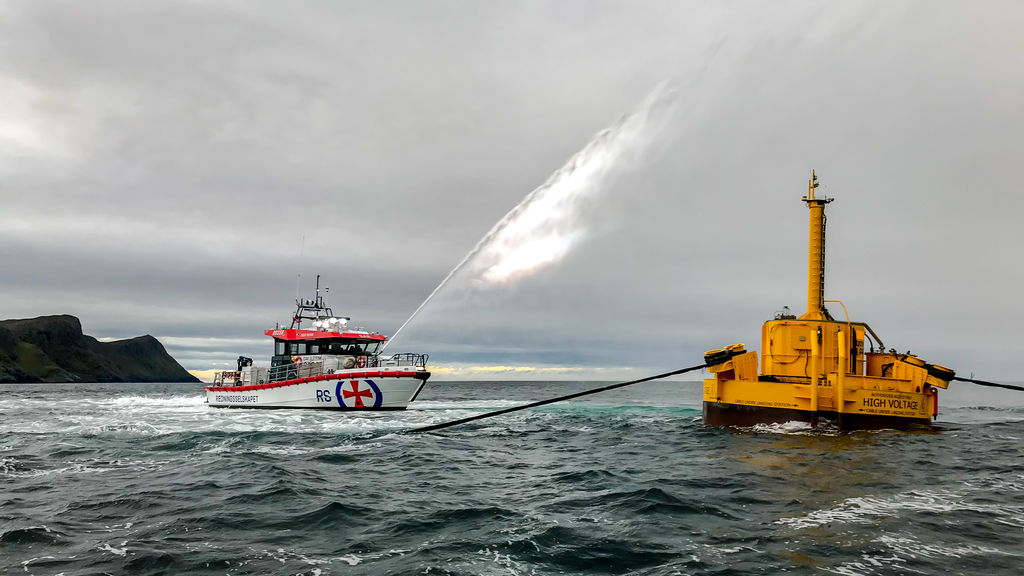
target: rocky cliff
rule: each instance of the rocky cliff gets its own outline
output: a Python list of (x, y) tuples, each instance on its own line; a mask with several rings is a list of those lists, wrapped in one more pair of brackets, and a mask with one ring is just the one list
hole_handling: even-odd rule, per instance
[(84, 335), (78, 318), (67, 315), (0, 321), (0, 383), (7, 382), (200, 382), (170, 356), (159, 341), (150, 335), (110, 342), (101, 342), (90, 336)]

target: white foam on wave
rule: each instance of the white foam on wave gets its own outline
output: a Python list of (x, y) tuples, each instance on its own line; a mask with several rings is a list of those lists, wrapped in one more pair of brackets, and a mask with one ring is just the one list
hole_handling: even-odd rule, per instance
[(782, 518), (774, 522), (798, 529), (812, 528), (835, 523), (869, 523), (879, 518), (896, 516), (902, 511), (950, 511), (954, 509), (951, 495), (936, 492), (916, 491), (898, 495), (892, 498), (857, 497), (846, 499), (833, 508), (814, 511), (799, 517)]
[(867, 576), (878, 573), (889, 574), (895, 567), (902, 573), (926, 574), (907, 565), (911, 560), (927, 559), (931, 560), (958, 559), (969, 557), (989, 557), (993, 555), (1015, 557), (1021, 557), (1020, 553), (1006, 551), (991, 547), (953, 542), (941, 542), (935, 541), (923, 542), (910, 532), (900, 534), (883, 534), (871, 541), (886, 547), (885, 552), (861, 553), (861, 560), (852, 560), (833, 567), (823, 567), (822, 570), (843, 576)]
[(165, 406), (170, 407), (190, 407), (202, 406), (206, 403), (203, 396), (194, 394), (169, 396), (129, 395), (123, 395), (98, 398), (53, 399), (25, 398), (0, 400), (0, 411), (9, 410), (25, 411), (35, 409), (49, 410), (55, 408), (79, 409), (88, 408), (102, 409), (106, 407), (117, 407), (124, 408)]
[[(61, 433), (96, 434), (121, 433), (145, 435), (164, 433), (163, 425), (198, 413), (206, 409), (202, 397), (194, 395), (160, 396), (130, 395), (95, 399), (87, 398), (65, 399), (25, 399), (0, 401), (0, 415), (8, 416), (0, 419), (0, 433)], [(18, 414), (46, 414), (47, 418), (20, 418)]]
[(78, 459), (61, 462), (57, 468), (35, 469), (22, 469), (13, 458), (0, 459), (0, 477), (17, 478), (36, 478), (54, 475), (70, 476), (75, 475), (98, 474), (119, 470), (125, 470), (133, 472), (150, 472), (162, 469), (169, 461), (124, 459), (107, 460), (103, 459)]
[(120, 545), (122, 548), (115, 548), (108, 543), (104, 543), (102, 546), (98, 547), (98, 550), (108, 552), (124, 558), (127, 554), (127, 541), (122, 541)]
[[(353, 435), (379, 435), (437, 424), (525, 404), (530, 400), (484, 399), (415, 402), (406, 410), (399, 412), (370, 412), (360, 413), (319, 410), (257, 410), (212, 408), (207, 405), (202, 395), (157, 396), (131, 394), (104, 398), (61, 400), (28, 400), (16, 410), (10, 400), (0, 401), (0, 433), (109, 435), (130, 437), (188, 433), (224, 432), (231, 433), (266, 432)], [(557, 413), (533, 410), (512, 416), (517, 421), (536, 418), (561, 419)], [(662, 415), (643, 414), (629, 419), (643, 418), (643, 422), (662, 420)], [(35, 414), (46, 413), (48, 418), (20, 418), (18, 414)]]
[[(0, 400), (0, 433), (111, 435), (128, 436), (155, 436), (178, 433), (227, 432), (231, 433), (264, 432), (361, 435), (396, 432), (459, 419), (529, 403), (529, 399), (477, 399), (417, 401), (404, 411), (380, 413), (376, 412), (359, 413), (309, 410), (255, 410), (210, 408), (202, 394), (153, 395), (132, 393), (106, 397), (65, 399), (59, 396), (48, 399)], [(530, 411), (517, 415), (516, 419), (545, 418), (545, 412)], [(48, 418), (20, 418), (18, 414), (35, 414), (46, 413)], [(643, 415), (656, 421), (661, 416)]]
[(803, 516), (778, 519), (775, 523), (785, 525), (798, 530), (838, 523), (865, 524), (874, 522), (881, 518), (896, 517), (905, 512), (949, 513), (964, 512), (974, 512), (992, 516), (994, 519), (1013, 522), (1020, 521), (1024, 508), (1001, 505), (982, 504), (969, 502), (963, 495), (948, 491), (917, 490), (898, 494), (889, 498), (855, 497), (844, 500), (833, 508), (814, 511)]
[[(969, 500), (977, 492), (1001, 491), (999, 487), (986, 483), (983, 489), (965, 482), (963, 491), (912, 491), (889, 498), (849, 498), (831, 509), (813, 512), (803, 517), (779, 519), (776, 523), (788, 525), (798, 529), (819, 527), (836, 523), (871, 523), (885, 517), (897, 516), (907, 511), (950, 515), (952, 521), (964, 512), (972, 512), (990, 518), (994, 522), (1010, 526), (1017, 530), (1024, 529), (1024, 506), (1018, 504), (979, 504)], [(862, 552), (860, 560), (851, 560), (834, 567), (822, 567), (824, 571), (847, 576), (863, 576), (892, 573), (894, 568), (907, 573), (924, 573), (910, 568), (907, 562), (923, 559), (941, 562), (945, 559), (960, 559), (968, 557), (986, 558), (996, 556), (1024, 557), (1024, 553), (1014, 548), (1004, 550), (991, 546), (966, 543), (955, 532), (922, 542), (915, 533), (911, 525), (909, 530), (897, 532), (883, 532), (871, 541), (885, 548), (883, 552)]]
[(384, 447), (383, 442), (346, 442), (338, 445), (317, 449), (317, 453), (355, 453), (366, 452), (375, 453), (381, 451)]
[(338, 560), (344, 562), (350, 566), (358, 565), (361, 561), (359, 557), (353, 554), (344, 556), (338, 557)]
[(745, 552), (753, 552), (757, 554), (764, 554), (764, 551), (756, 549), (750, 546), (719, 546), (708, 544), (696, 543), (692, 543), (699, 551), (692, 558), (699, 562), (703, 562), (710, 561), (716, 564), (730, 561), (726, 557), (730, 555)]
[(823, 571), (828, 572), (842, 576), (869, 576), (876, 573), (876, 569), (891, 569), (892, 566), (899, 565), (900, 570), (907, 573), (918, 574), (927, 574), (924, 572), (912, 569), (905, 566), (907, 560), (896, 556), (888, 557), (880, 559), (867, 555), (863, 555), (864, 562), (854, 561), (850, 561), (834, 567), (821, 567)]
[(115, 406), (134, 407), (162, 406), (175, 407), (199, 407), (205, 405), (205, 398), (200, 395), (187, 395), (164, 397), (155, 397), (143, 395), (137, 396), (124, 396), (114, 397), (108, 400), (100, 401), (104, 404), (108, 403)]
[(314, 449), (309, 447), (294, 445), (278, 446), (256, 445), (249, 451), (258, 454), (281, 456), (289, 456), (304, 455), (314, 451)]
[(87, 532), (106, 533), (126, 531), (130, 531), (134, 523), (132, 522), (127, 522), (124, 524), (112, 525), (105, 525), (101, 528), (97, 528), (85, 530)]
[(883, 544), (902, 556), (913, 558), (919, 557), (930, 558), (960, 558), (974, 556), (996, 555), (1015, 556), (1021, 555), (990, 547), (971, 544), (959, 544), (931, 542), (922, 542), (911, 534), (895, 535), (885, 534), (873, 541)]
[[(278, 548), (274, 550), (265, 549), (261, 550), (251, 549), (255, 554), (255, 558), (267, 558), (272, 559), (284, 565), (298, 562), (313, 567), (309, 572), (313, 576), (323, 574), (322, 566), (329, 566), (337, 562), (343, 563), (348, 566), (356, 566), (365, 562), (406, 554), (410, 550), (393, 549), (377, 553), (360, 555), (353, 553), (329, 557), (314, 557), (298, 551), (284, 548)], [(246, 559), (239, 564), (244, 565), (250, 563), (252, 559)]]
[(761, 434), (809, 435), (818, 435), (830, 433), (828, 429), (814, 428), (807, 422), (795, 421), (789, 421), (782, 423), (758, 424), (753, 426), (739, 428), (743, 430)]
[(533, 570), (523, 566), (523, 564), (513, 559), (510, 554), (502, 554), (497, 550), (492, 550), (488, 547), (477, 551), (477, 555), (485, 558), (505, 571), (510, 574), (516, 575), (523, 574), (531, 574)]
[[(346, 434), (356, 435), (421, 426), (442, 418), (445, 412), (458, 408), (476, 407), (487, 402), (460, 405), (456, 403), (435, 403), (432, 410), (413, 409), (402, 412), (341, 413), (336, 411), (223, 409), (208, 407), (202, 395), (150, 396), (141, 394), (95, 399), (56, 400), (20, 400), (16, 406), (11, 400), (0, 401), (0, 433), (150, 436), (194, 432), (268, 432)], [(46, 413), (48, 418), (20, 418), (17, 414), (35, 414)]]
[(984, 490), (1000, 492), (1019, 492), (1024, 491), (1024, 473), (1020, 473), (1015, 475), (1006, 475), (976, 479), (969, 479), (964, 481), (964, 485), (970, 489), (977, 490)]

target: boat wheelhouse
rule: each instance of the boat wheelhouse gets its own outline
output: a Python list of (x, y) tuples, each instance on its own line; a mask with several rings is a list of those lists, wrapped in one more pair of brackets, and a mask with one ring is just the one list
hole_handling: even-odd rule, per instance
[(297, 299), (295, 312), (288, 328), (276, 327), (263, 332), (274, 340), (274, 350), (269, 367), (254, 366), (250, 358), (239, 357), (237, 370), (217, 373), (212, 386), (206, 387), (208, 404), (217, 407), (355, 409), (393, 410), (406, 408), (419, 394), (431, 373), (425, 368), (429, 355), (412, 353), (382, 355), (389, 338), (381, 334), (349, 327), (350, 317), (336, 316), (320, 294), (318, 275), (315, 299)]

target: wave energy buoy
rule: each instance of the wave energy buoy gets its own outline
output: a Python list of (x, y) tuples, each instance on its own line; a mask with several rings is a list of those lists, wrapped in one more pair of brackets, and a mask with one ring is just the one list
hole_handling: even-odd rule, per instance
[[(808, 265), (807, 311), (798, 318), (785, 310), (763, 324), (760, 372), (757, 352), (746, 351), (742, 343), (706, 352), (705, 359), (712, 377), (703, 381), (703, 417), (705, 424), (746, 426), (797, 421), (811, 424), (830, 423), (841, 429), (907, 428), (916, 425), (929, 425), (938, 412), (938, 388), (946, 389), (956, 375), (952, 369), (927, 362), (911, 354), (886, 351), (881, 340), (866, 323), (851, 321), (841, 300), (824, 300), (825, 242), (825, 206), (834, 199), (816, 196), (817, 178), (812, 170), (807, 196), (802, 198), (810, 210)], [(825, 306), (826, 301), (840, 304), (846, 317), (836, 320)]]

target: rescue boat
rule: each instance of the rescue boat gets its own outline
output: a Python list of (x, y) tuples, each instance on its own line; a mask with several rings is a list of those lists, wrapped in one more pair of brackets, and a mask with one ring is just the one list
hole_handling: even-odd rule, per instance
[[(809, 231), (807, 311), (798, 318), (785, 309), (763, 324), (760, 363), (756, 351), (746, 351), (743, 343), (708, 351), (704, 358), (713, 377), (703, 380), (703, 420), (706, 425), (747, 426), (795, 421), (847, 429), (904, 429), (919, 425), (928, 426), (938, 413), (938, 389), (946, 389), (955, 375), (953, 370), (892, 349), (886, 350), (882, 341), (867, 323), (852, 321), (842, 301), (824, 299), (826, 206), (834, 198), (816, 197), (817, 178), (813, 170), (806, 194), (802, 199), (810, 210)], [(845, 316), (836, 320), (826, 307), (826, 303), (840, 304)]]
[[(382, 352), (388, 338), (381, 334), (347, 327), (351, 318), (334, 315), (320, 294), (318, 275), (315, 299), (296, 299), (296, 308), (289, 328), (278, 326), (263, 333), (274, 340), (274, 352), (270, 367), (254, 366), (251, 358), (239, 356), (237, 370), (216, 373), (212, 386), (205, 387), (207, 404), (214, 407), (251, 408), (309, 408), (343, 410), (403, 410), (418, 396), (430, 375), (426, 367), (428, 354), (401, 353), (384, 356)], [(303, 321), (310, 322), (310, 328), (303, 329)]]

